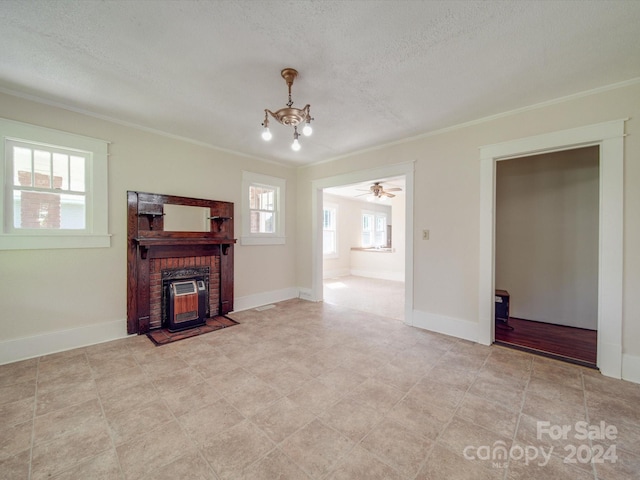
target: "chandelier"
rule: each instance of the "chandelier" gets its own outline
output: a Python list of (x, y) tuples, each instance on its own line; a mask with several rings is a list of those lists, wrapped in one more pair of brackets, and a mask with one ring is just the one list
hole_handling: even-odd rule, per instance
[(293, 142), (291, 147), (294, 151), (298, 151), (301, 147), (298, 138), (298, 125), (304, 123), (302, 130), (303, 135), (308, 136), (312, 134), (312, 128), (310, 124), (313, 119), (310, 115), (310, 106), (308, 103), (303, 109), (293, 108), (293, 101), (291, 97), (291, 88), (298, 73), (294, 68), (286, 68), (281, 71), (281, 75), (284, 79), (288, 87), (288, 100), (286, 107), (273, 112), (269, 109), (265, 109), (265, 118), (262, 124), (263, 128), (262, 137), (265, 141), (269, 141), (272, 137), (269, 127), (269, 115), (283, 125), (294, 127)]

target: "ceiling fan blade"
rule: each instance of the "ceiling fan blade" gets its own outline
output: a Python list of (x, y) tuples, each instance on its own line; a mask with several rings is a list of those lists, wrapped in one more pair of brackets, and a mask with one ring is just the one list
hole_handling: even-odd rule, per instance
[(389, 193), (385, 191), (384, 193), (383, 191), (383, 194), (390, 198), (394, 198), (396, 195)]
[(395, 187), (391, 188), (385, 189), (385, 191), (402, 191), (402, 188), (398, 187)]

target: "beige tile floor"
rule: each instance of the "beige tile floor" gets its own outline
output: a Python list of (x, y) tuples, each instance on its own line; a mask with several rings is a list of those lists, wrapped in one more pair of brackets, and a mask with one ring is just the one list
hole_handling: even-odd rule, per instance
[[(413, 328), (394, 320), (333, 305), (292, 300), (265, 311), (245, 311), (233, 315), (241, 325), (157, 348), (143, 335), (0, 367), (0, 478), (7, 479), (367, 479), (574, 479), (638, 479), (640, 470), (640, 385), (602, 377), (598, 372), (499, 347), (486, 347)], [(608, 439), (594, 431), (592, 440), (580, 438), (580, 426), (594, 427), (609, 426)], [(506, 460), (485, 460), (501, 448), (511, 451)], [(572, 428), (563, 439), (550, 435), (563, 426)], [(593, 455), (603, 463), (586, 462)], [(553, 451), (544, 462), (541, 454)]]
[(323, 298), (325, 302), (399, 320), (404, 320), (405, 286), (404, 282), (379, 279), (358, 276), (348, 275), (332, 278), (326, 278), (323, 282)]

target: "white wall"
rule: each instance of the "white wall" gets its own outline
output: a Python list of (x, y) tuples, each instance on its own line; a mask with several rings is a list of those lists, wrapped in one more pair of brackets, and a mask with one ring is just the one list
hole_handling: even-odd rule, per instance
[(350, 261), (351, 248), (359, 246), (360, 242), (360, 235), (361, 215), (360, 208), (361, 202), (343, 197), (324, 193), (323, 198), (325, 203), (337, 204), (337, 258), (325, 258), (323, 261), (323, 274), (325, 278), (347, 275), (351, 274), (351, 259)]
[(496, 257), (495, 276), (496, 288), (510, 291), (511, 317), (526, 319), (597, 330), (598, 296), (598, 239), (599, 167), (597, 146), (579, 149), (498, 162), (496, 177)]
[[(109, 141), (109, 230), (112, 235), (110, 248), (71, 250), (26, 250), (0, 251), (0, 364), (8, 350), (25, 350), (25, 342), (47, 334), (50, 343), (81, 329), (89, 329), (93, 334), (83, 337), (85, 342), (100, 341), (102, 331), (110, 331), (109, 336), (126, 336), (126, 288), (127, 190), (176, 195), (235, 202), (235, 235), (239, 237), (242, 216), (240, 210), (242, 170), (285, 178), (287, 182), (287, 237), (285, 245), (269, 246), (235, 246), (235, 288), (236, 306), (297, 295), (294, 256), (295, 247), (296, 189), (295, 170), (166, 137), (61, 109), (6, 95), (0, 95), (0, 117), (97, 138)], [(265, 277), (256, 272), (269, 272), (268, 283)], [(75, 345), (66, 345), (59, 348), (69, 348)]]

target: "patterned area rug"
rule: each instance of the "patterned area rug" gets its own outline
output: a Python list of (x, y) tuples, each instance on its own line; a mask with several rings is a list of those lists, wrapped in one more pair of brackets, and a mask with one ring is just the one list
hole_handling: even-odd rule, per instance
[(239, 324), (234, 320), (225, 316), (215, 316), (217, 317), (207, 319), (205, 323), (207, 324), (177, 332), (171, 332), (166, 329), (159, 329), (151, 331), (147, 335), (156, 346), (164, 345), (184, 339), (200, 335), (224, 328), (230, 327)]

